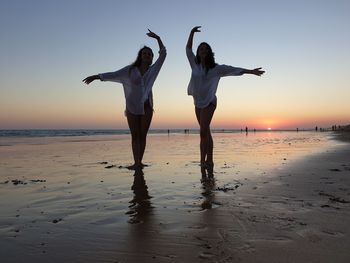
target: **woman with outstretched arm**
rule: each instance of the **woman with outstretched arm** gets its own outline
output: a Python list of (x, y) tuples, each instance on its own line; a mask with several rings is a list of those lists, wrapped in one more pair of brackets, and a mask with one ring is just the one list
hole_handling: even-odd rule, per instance
[(251, 69), (253, 70), (223, 65), (215, 64), (214, 54), (209, 44), (203, 41), (198, 47), (195, 56), (192, 49), (194, 33), (200, 32), (200, 26), (196, 26), (191, 30), (186, 47), (186, 54), (192, 70), (191, 78), (188, 87), (188, 95), (193, 96), (195, 108), (195, 112), (200, 128), (200, 162), (202, 175), (205, 179), (207, 171), (209, 177), (213, 177), (213, 169), (214, 165), (213, 158), (213, 141), (210, 129), (210, 125), (217, 103), (216, 93), (219, 81), (221, 77), (230, 76), (237, 76), (245, 74), (251, 74), (261, 76), (264, 72), (259, 68)]
[(127, 168), (132, 169), (142, 168), (145, 166), (142, 161), (146, 145), (146, 139), (153, 115), (153, 99), (152, 88), (165, 59), (166, 55), (166, 49), (162, 42), (161, 38), (149, 29), (148, 36), (157, 40), (159, 47), (159, 56), (155, 63), (152, 66), (153, 58), (153, 53), (152, 49), (146, 46), (140, 49), (135, 62), (115, 72), (102, 73), (97, 75), (93, 75), (88, 77), (82, 81), (89, 85), (93, 80), (109, 81), (121, 83), (123, 85), (126, 102), (126, 107), (125, 114), (127, 118), (128, 124), (131, 134), (134, 164)]

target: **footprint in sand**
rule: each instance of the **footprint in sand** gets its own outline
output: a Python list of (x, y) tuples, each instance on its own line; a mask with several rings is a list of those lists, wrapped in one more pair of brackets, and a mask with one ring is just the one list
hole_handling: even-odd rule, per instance
[(210, 259), (214, 257), (215, 257), (215, 255), (211, 253), (207, 252), (202, 252), (199, 254), (199, 258), (206, 259)]
[(329, 235), (335, 237), (343, 237), (344, 235), (344, 233), (336, 231), (328, 230), (322, 230), (321, 232), (324, 234)]

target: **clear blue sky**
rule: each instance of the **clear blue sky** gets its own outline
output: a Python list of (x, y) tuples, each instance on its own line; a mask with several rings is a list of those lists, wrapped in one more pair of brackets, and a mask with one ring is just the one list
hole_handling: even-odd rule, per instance
[(220, 81), (218, 92), (218, 106), (213, 122), (214, 127), (238, 128), (247, 126), (266, 127), (308, 127), (350, 123), (350, 75), (347, 71), (350, 67), (350, 1), (300, 1), (255, 0), (247, 1), (164, 1), (159, 0), (141, 1), (43, 1), (5, 0), (0, 2), (0, 129), (13, 128), (124, 128), (128, 126), (123, 115), (124, 97), (121, 84), (94, 82), (87, 87), (80, 81), (88, 75), (116, 70), (134, 61), (138, 50), (144, 45), (148, 45), (156, 52), (158, 48), (156, 42), (145, 35), (148, 28), (160, 35), (169, 53), (154, 87), (155, 112), (152, 128), (181, 127), (196, 127), (192, 98), (185, 93), (191, 72), (185, 54), (185, 46), (189, 32), (193, 26), (202, 25), (202, 32), (195, 36), (195, 48), (202, 40), (210, 43), (214, 51), (217, 63), (249, 68), (261, 66), (267, 71), (263, 77), (247, 76), (225, 78)]

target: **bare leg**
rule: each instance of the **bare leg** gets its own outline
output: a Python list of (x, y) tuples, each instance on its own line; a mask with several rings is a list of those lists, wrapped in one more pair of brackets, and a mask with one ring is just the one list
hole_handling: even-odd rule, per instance
[(127, 119), (129, 127), (131, 133), (133, 158), (134, 158), (134, 163), (133, 165), (128, 167), (130, 169), (134, 169), (140, 166), (141, 166), (141, 156), (140, 137), (140, 129), (141, 131), (140, 124), (140, 116), (127, 112)]
[(202, 109), (196, 108), (196, 116), (200, 126), (200, 151), (201, 153), (200, 158), (201, 166), (207, 166), (209, 175), (212, 175), (213, 165), (213, 141), (210, 130), (210, 124), (214, 113), (216, 108), (216, 106), (212, 104), (211, 104), (205, 108)]
[(145, 150), (146, 144), (146, 139), (149, 128), (152, 120), (153, 114), (153, 110), (148, 103), (147, 105), (146, 103), (145, 110), (145, 115), (141, 116), (140, 121), (140, 161), (143, 166), (142, 161)]
[[(205, 162), (205, 156), (204, 141), (202, 141), (202, 137), (200, 133), (200, 162), (201, 166), (204, 166)], [(200, 126), (201, 124), (201, 113), (202, 109), (196, 107), (195, 110), (196, 115), (198, 123), (199, 123)]]
[(214, 162), (213, 161), (213, 141), (211, 133), (209, 128), (209, 130), (207, 138), (207, 153), (205, 162), (208, 170), (208, 173), (209, 177), (212, 177), (213, 175)]
[(207, 134), (207, 153), (205, 162), (208, 163), (213, 163), (213, 141), (210, 129), (210, 127)]

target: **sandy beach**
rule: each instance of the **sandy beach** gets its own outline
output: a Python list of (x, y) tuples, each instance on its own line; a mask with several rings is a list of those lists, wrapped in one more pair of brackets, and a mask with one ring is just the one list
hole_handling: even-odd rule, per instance
[(144, 161), (148, 166), (140, 173), (124, 169), (132, 160), (129, 135), (111, 135), (71, 137), (0, 138), (0, 253), (2, 262), (223, 262), (350, 262), (350, 145), (349, 141), (335, 140), (330, 132), (259, 132), (255, 133), (214, 133), (214, 181), (202, 183), (198, 158), (199, 134), (149, 134)]

